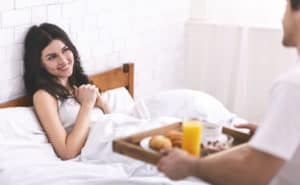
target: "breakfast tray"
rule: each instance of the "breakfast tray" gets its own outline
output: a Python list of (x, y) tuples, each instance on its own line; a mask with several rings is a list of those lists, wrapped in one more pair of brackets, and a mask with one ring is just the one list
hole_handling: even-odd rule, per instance
[[(147, 131), (142, 132), (125, 137), (117, 139), (113, 141), (113, 151), (142, 161), (156, 165), (160, 158), (160, 154), (157, 152), (145, 149), (140, 146), (140, 143), (144, 138), (149, 137), (156, 135), (163, 134), (170, 130), (176, 130), (181, 131), (182, 126), (182, 122), (178, 122), (169, 125), (154, 129)], [(246, 142), (250, 139), (250, 135), (228, 127), (223, 127), (222, 129), (222, 133), (228, 135), (232, 136), (234, 139), (233, 145), (235, 145)]]

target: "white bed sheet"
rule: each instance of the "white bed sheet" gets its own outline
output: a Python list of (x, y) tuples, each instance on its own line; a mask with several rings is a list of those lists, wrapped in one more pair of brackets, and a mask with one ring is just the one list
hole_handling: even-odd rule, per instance
[(91, 128), (91, 131), (85, 147), (82, 151), (82, 155), (73, 160), (63, 161), (56, 157), (51, 145), (45, 142), (33, 142), (27, 141), (20, 144), (20, 140), (0, 145), (0, 184), (11, 185), (63, 185), (70, 184), (74, 185), (78, 184), (85, 185), (103, 184), (112, 185), (131, 184), (142, 185), (165, 185), (206, 184), (204, 182), (192, 180), (172, 181), (165, 177), (157, 171), (155, 166), (138, 161), (112, 152), (111, 145), (112, 139), (139, 131), (157, 127), (176, 121), (176, 118), (163, 118), (152, 120), (141, 120), (120, 114), (112, 115), (105, 116)]
[[(204, 93), (187, 90), (178, 90), (160, 94), (146, 99), (142, 99), (133, 106), (128, 115), (114, 114), (104, 116), (95, 123), (93, 123), (86, 143), (82, 151), (80, 156), (73, 160), (67, 161), (63, 161), (56, 157), (52, 147), (48, 142), (46, 136), (40, 126), (36, 118), (32, 108), (0, 109), (0, 184), (9, 185), (66, 185), (70, 184), (75, 185), (92, 185), (96, 184), (115, 185), (128, 184), (145, 185), (149, 184), (156, 185), (185, 185), (190, 184), (207, 185), (207, 183), (203, 182), (198, 179), (175, 181), (170, 180), (157, 171), (156, 167), (112, 152), (112, 140), (119, 137), (165, 125), (177, 121), (187, 116), (197, 116), (201, 118), (227, 124), (246, 121), (228, 111), (221, 103)], [(163, 116), (173, 116), (176, 115), (181, 115), (176, 118), (172, 117), (160, 117)]]
[(1, 171), (0, 180), (0, 184), (7, 185), (69, 185), (97, 185), (101, 184), (110, 185), (130, 185), (134, 184), (139, 185), (183, 185), (187, 184), (191, 185), (195, 184), (200, 185), (207, 185), (206, 183), (199, 180), (194, 179), (190, 180), (172, 181), (163, 176), (146, 176), (140, 177), (128, 176), (125, 172), (123, 168), (122, 164), (92, 164), (82, 163), (71, 161), (59, 161), (55, 162), (46, 162), (34, 164), (26, 163), (28, 164), (17, 164), (9, 163), (10, 167), (8, 167), (3, 171)]
[(0, 179), (0, 183), (4, 185), (69, 185), (97, 185), (101, 184), (110, 185), (130, 185), (134, 184), (139, 185), (174, 185), (195, 184), (201, 185), (205, 185), (205, 183), (200, 181), (180, 180), (182, 181), (172, 181), (162, 176), (134, 177), (129, 177), (125, 175), (121, 164), (93, 165), (81, 163), (71, 162), (54, 162), (56, 163), (41, 164), (30, 166), (24, 166), (22, 167), (18, 165), (15, 169), (11, 168), (11, 172), (7, 171), (1, 175)]

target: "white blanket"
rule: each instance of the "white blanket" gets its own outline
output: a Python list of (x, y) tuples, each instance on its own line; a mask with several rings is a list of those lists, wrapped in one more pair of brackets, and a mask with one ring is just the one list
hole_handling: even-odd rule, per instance
[(91, 129), (86, 143), (84, 147), (81, 152), (80, 160), (85, 161), (93, 161), (104, 164), (111, 163), (122, 163), (124, 166), (128, 175), (133, 176), (141, 176), (158, 175), (157, 169), (153, 166), (113, 152), (112, 149), (112, 141), (117, 138), (123, 137), (131, 134), (155, 128), (160, 127), (164, 125), (173, 123), (180, 120), (173, 118), (161, 118), (153, 120), (143, 120), (128, 116), (120, 114), (109, 114), (111, 115), (106, 115), (100, 120), (94, 123)]
[[(73, 160), (65, 161), (60, 160), (55, 154), (52, 147), (48, 142), (45, 134), (41, 128), (31, 107), (0, 109), (0, 184), (9, 185), (66, 185), (70, 184), (75, 185), (87, 185), (102, 184), (109, 185), (138, 184), (142, 185), (147, 184), (160, 185), (173, 184), (207, 184), (199, 180), (195, 180), (171, 181), (158, 172), (155, 166), (112, 152), (112, 140), (119, 137), (161, 126), (178, 121), (178, 118), (195, 117), (219, 123), (230, 124), (236, 122), (245, 121), (239, 119), (233, 114), (228, 111), (222, 104), (212, 97), (204, 93), (188, 90), (177, 90), (163, 93), (143, 99), (131, 106), (131, 110), (119, 110), (120, 113), (129, 112), (129, 115), (113, 114), (104, 116), (93, 123), (86, 143), (82, 151), (80, 156)], [(119, 100), (114, 103), (121, 103), (121, 105), (114, 105), (114, 107), (122, 107), (125, 105)]]
[[(112, 152), (112, 140), (119, 137), (171, 123), (179, 119), (173, 118), (162, 118), (154, 120), (142, 120), (129, 116), (118, 114), (105, 115), (99, 122), (93, 123), (85, 146), (82, 150), (81, 154), (77, 159), (66, 161), (61, 161), (55, 154), (50, 143), (42, 141), (36, 142), (25, 141), (27, 142), (13, 141), (7, 144), (1, 144), (0, 155), (0, 184), (11, 185), (33, 185), (74, 184), (87, 184), (85, 185), (102, 184), (116, 185), (125, 184), (152, 184), (154, 185), (192, 183), (190, 180), (178, 181), (171, 181), (158, 172), (155, 166), (141, 162), (125, 156)], [(40, 138), (40, 135), (35, 136)]]

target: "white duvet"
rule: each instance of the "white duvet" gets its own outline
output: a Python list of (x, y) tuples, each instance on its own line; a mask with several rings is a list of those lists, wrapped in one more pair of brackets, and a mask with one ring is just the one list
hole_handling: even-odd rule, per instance
[[(35, 117), (33, 109), (24, 107), (20, 108), (0, 109), (0, 184), (11, 185), (34, 185), (79, 184), (91, 185), (96, 184), (118, 185), (123, 184), (188, 184), (207, 184), (199, 180), (189, 179), (179, 181), (171, 181), (158, 172), (155, 166), (141, 162), (125, 156), (112, 152), (112, 140), (116, 138), (125, 136), (134, 133), (158, 127), (175, 122), (185, 116), (190, 116), (194, 115), (199, 117), (204, 116), (208, 119), (218, 122), (230, 123), (238, 120), (236, 116), (228, 111), (218, 101), (214, 110), (212, 104), (217, 102), (213, 99), (205, 94), (201, 94), (201, 98), (196, 101), (199, 94), (189, 91), (192, 95), (184, 91), (177, 91), (175, 95), (173, 90), (173, 96), (177, 97), (171, 100), (168, 94), (161, 94), (161, 104), (156, 97), (144, 99), (134, 104), (127, 110), (122, 110), (124, 114), (112, 114), (104, 116), (92, 125), (87, 141), (79, 156), (75, 160), (64, 161), (60, 160), (55, 154), (44, 133)], [(201, 101), (208, 100), (202, 104), (211, 104), (208, 106), (198, 107), (201, 99)], [(194, 104), (188, 105), (189, 101)], [(180, 115), (177, 118), (173, 115)], [(214, 111), (218, 111), (214, 116)], [(182, 94), (182, 98), (178, 97)]]
[[(170, 181), (157, 171), (155, 166), (138, 161), (128, 157), (117, 154), (112, 151), (112, 140), (119, 137), (160, 126), (177, 121), (175, 118), (164, 118), (153, 120), (142, 120), (132, 117), (120, 114), (111, 114), (104, 117), (92, 126), (86, 144), (81, 153), (76, 159), (68, 161), (61, 161), (55, 154), (50, 144), (39, 139), (40, 135), (37, 133), (37, 140), (30, 142), (21, 142), (18, 140), (5, 144), (1, 143), (0, 166), (0, 184), (14, 185), (63, 184), (86, 184), (88, 185), (97, 184), (170, 184), (192, 182), (187, 180), (178, 182)], [(31, 138), (34, 140), (34, 136)]]

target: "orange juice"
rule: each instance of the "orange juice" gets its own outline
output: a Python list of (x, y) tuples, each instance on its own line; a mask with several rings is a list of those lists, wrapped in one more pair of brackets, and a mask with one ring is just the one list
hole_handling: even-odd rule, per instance
[(183, 134), (182, 149), (186, 151), (190, 154), (196, 156), (200, 157), (200, 149), (202, 129), (203, 127), (199, 120), (190, 120), (189, 121), (185, 121), (182, 126)]

